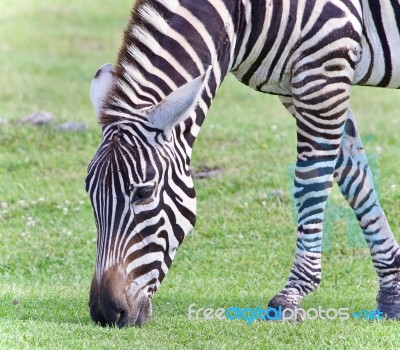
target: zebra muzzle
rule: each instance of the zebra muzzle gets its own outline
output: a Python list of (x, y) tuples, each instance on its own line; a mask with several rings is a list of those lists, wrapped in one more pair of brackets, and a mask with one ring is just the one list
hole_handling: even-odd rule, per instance
[(127, 326), (141, 326), (149, 319), (152, 313), (151, 300), (142, 290), (134, 296), (129, 291), (129, 286), (123, 274), (118, 267), (109, 268), (104, 274), (98, 282), (95, 274), (91, 284), (89, 305), (90, 309), (90, 315), (93, 321), (103, 326), (115, 326), (121, 328)]

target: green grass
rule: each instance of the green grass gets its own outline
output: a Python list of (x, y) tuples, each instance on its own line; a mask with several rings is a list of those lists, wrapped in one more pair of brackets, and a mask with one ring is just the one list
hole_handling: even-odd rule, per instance
[[(275, 97), (260, 94), (242, 86), (230, 75), (219, 92), (195, 146), (192, 166), (197, 169), (218, 167), (221, 173), (219, 177), (196, 181), (198, 201), (198, 224), (181, 247), (169, 274), (154, 299), (154, 318), (142, 328), (115, 329), (98, 327), (91, 322), (87, 306), (90, 281), (94, 270), (96, 235), (90, 204), (83, 187), (86, 168), (100, 140), (100, 132), (89, 101), (88, 90), (92, 75), (101, 64), (114, 61), (129, 14), (131, 0), (120, 0), (111, 2), (28, 0), (0, 1), (0, 119), (9, 121), (0, 130), (0, 349), (44, 348), (49, 349), (110, 349), (114, 348), (255, 349), (398, 349), (400, 326), (398, 322), (338, 321), (307, 321), (298, 325), (256, 322), (247, 326), (244, 321), (188, 320), (187, 311), (190, 304), (196, 303), (198, 307), (263, 306), (285, 283), (293, 258), (295, 239), (295, 225), (292, 218), (289, 188), (292, 180), (287, 173), (295, 158), (295, 125)], [(399, 124), (398, 91), (358, 88), (353, 93), (353, 105), (368, 154), (375, 157), (381, 200), (394, 231), (399, 239), (398, 204), (400, 196), (398, 153)], [(370, 309), (375, 307), (377, 283), (368, 250), (348, 244), (345, 224), (335, 223), (331, 249), (323, 253), (323, 281), (320, 288), (305, 300), (303, 307)], [(40, 128), (22, 127), (16, 121), (21, 117), (40, 110), (53, 112), (60, 122), (71, 119), (87, 123), (87, 133), (61, 133), (53, 126)], [(335, 189), (332, 194), (332, 203), (345, 208), (344, 202)], [(281, 199), (274, 196), (274, 190), (284, 191)]]

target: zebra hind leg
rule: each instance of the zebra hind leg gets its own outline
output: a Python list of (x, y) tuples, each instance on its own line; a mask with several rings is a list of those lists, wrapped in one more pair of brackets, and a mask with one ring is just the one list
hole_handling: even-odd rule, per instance
[(373, 184), (372, 176), (358, 131), (355, 119), (350, 109), (348, 115), (343, 135), (340, 153), (334, 175), (342, 194), (353, 210), (359, 222), (370, 251), (373, 263), (377, 273), (380, 287), (377, 298), (377, 309), (390, 319), (400, 319), (400, 248), (394, 237), (378, 199)]
[[(334, 176), (343, 196), (354, 211), (359, 222), (370, 250), (372, 259), (377, 273), (380, 287), (377, 297), (377, 310), (381, 311), (388, 319), (400, 319), (400, 249), (394, 237), (378, 199), (373, 184), (372, 176), (360, 137), (354, 116), (349, 108), (338, 159), (335, 169)], [(315, 276), (306, 293), (300, 293), (298, 288), (291, 286), (290, 279), (281, 292), (269, 302), (269, 307), (293, 308), (300, 305), (301, 301), (307, 293), (315, 290), (318, 286), (321, 276), (320, 254), (318, 254), (318, 243), (323, 243), (318, 237), (315, 241), (314, 257), (308, 256), (314, 263)], [(281, 101), (288, 111), (295, 117), (295, 111), (292, 97), (280, 97)], [(297, 239), (301, 242), (301, 235)]]

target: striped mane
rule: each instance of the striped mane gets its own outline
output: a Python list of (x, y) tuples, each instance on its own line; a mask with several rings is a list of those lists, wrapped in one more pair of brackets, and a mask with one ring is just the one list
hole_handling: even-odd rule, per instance
[[(126, 113), (127, 119), (131, 115), (148, 109), (160, 103), (169, 93), (201, 73), (203, 69), (202, 62), (190, 46), (182, 42), (182, 34), (172, 28), (172, 22), (182, 21), (181, 17), (177, 16), (173, 11), (178, 4), (176, 1), (170, 0), (163, 5), (159, 1), (149, 0), (139, 0), (133, 8), (130, 21), (124, 33), (123, 42), (118, 55), (115, 73), (115, 83), (106, 100), (104, 109)], [(102, 126), (106, 126), (121, 119), (108, 113), (102, 113), (99, 119)], [(174, 53), (170, 53), (171, 44), (174, 48)], [(189, 62), (189, 66), (184, 66), (185, 61)], [(184, 62), (178, 60), (182, 58), (187, 58)], [(176, 28), (181, 26), (178, 22)], [(171, 39), (172, 35), (176, 40)]]

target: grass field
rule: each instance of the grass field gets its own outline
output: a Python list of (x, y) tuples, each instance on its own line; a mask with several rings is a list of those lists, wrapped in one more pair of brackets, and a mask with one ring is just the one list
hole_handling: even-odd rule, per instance
[[(88, 313), (88, 291), (95, 261), (96, 232), (90, 205), (83, 186), (87, 165), (96, 150), (101, 134), (89, 101), (88, 90), (92, 75), (101, 64), (114, 61), (129, 14), (131, 0), (104, 1), (0, 0), (0, 235), (0, 349), (42, 348), (47, 349), (303, 349), (399, 349), (400, 322), (357, 320), (332, 320), (308, 321), (295, 325), (290, 324), (257, 322), (247, 325), (244, 321), (188, 320), (188, 306), (194, 302), (198, 307), (265, 306), (284, 284), (293, 260), (296, 227), (293, 221), (289, 189), (292, 182), (288, 172), (295, 158), (295, 129), (293, 120), (274, 97), (256, 93), (228, 77), (220, 90), (195, 146), (192, 165), (197, 170), (216, 168), (220, 171), (217, 177), (195, 181), (198, 199), (198, 220), (196, 228), (187, 238), (178, 253), (171, 270), (154, 299), (154, 317), (144, 327), (123, 329), (101, 328), (93, 324)], [(353, 105), (368, 154), (373, 159), (379, 184), (381, 201), (398, 239), (399, 227), (400, 172), (398, 150), (400, 131), (398, 92), (375, 89), (354, 88)], [(367, 248), (349, 244), (345, 225), (341, 221), (333, 223), (334, 233), (323, 256), (323, 281), (319, 289), (305, 300), (303, 307), (370, 309), (375, 307), (377, 283)], [(25, 115), (42, 110), (54, 113), (58, 120), (53, 126), (37, 128), (19, 125), (18, 120)], [(55, 125), (68, 119), (87, 123), (87, 132), (65, 133), (56, 130)], [(336, 188), (332, 194), (332, 206), (347, 208)]]

